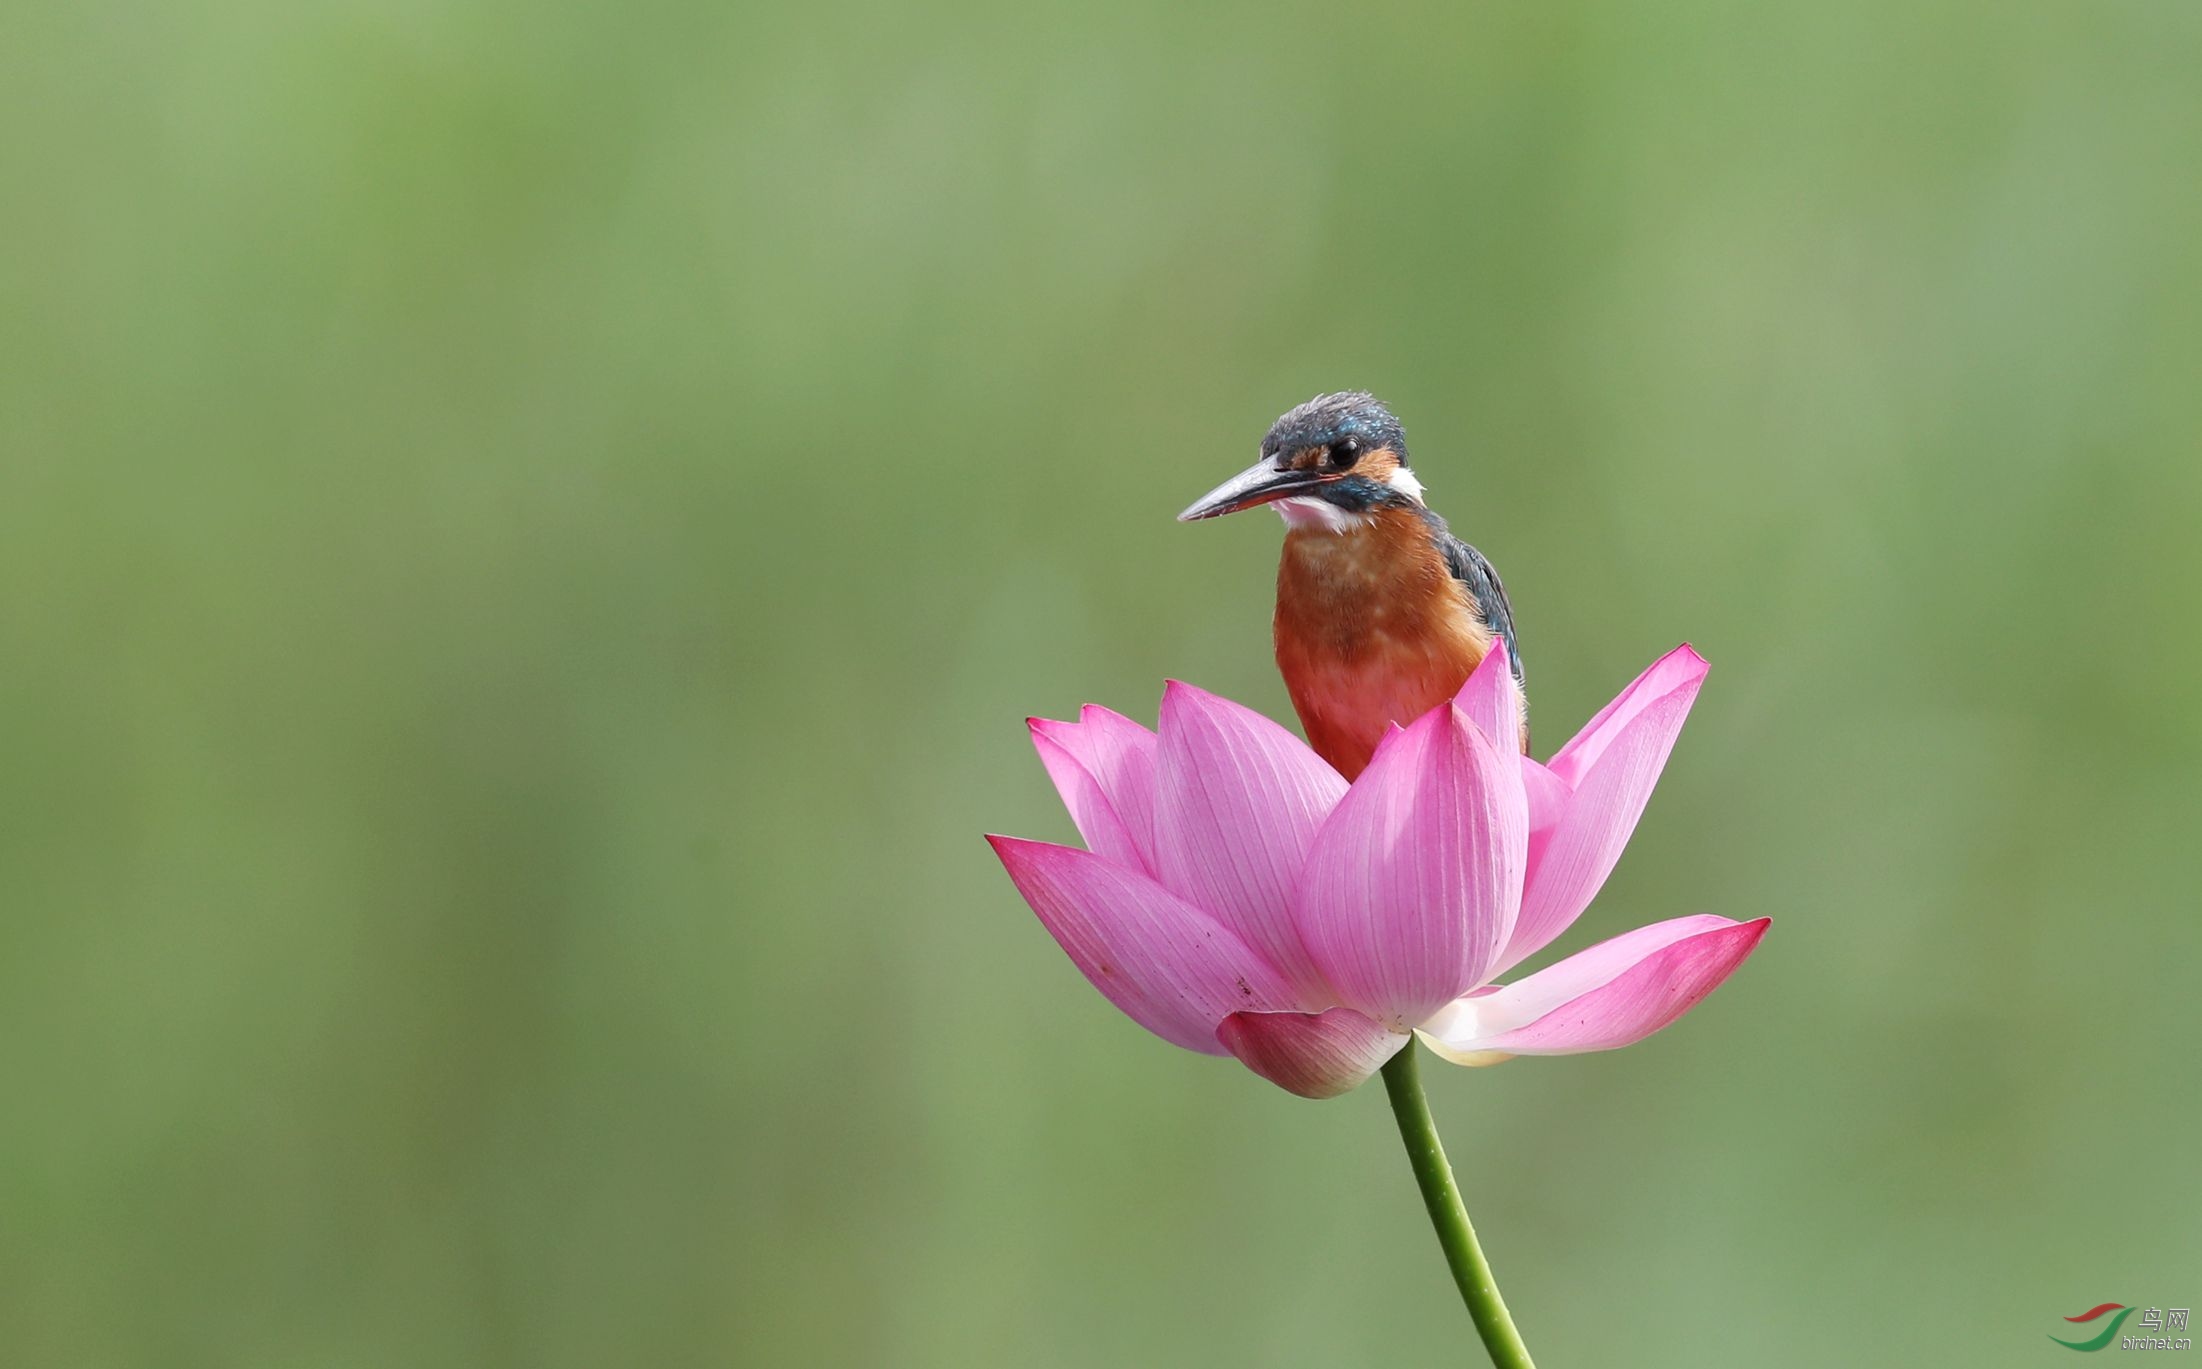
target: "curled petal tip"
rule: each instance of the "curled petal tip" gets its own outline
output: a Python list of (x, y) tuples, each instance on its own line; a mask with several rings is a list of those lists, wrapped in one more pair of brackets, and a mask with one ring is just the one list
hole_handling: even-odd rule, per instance
[(1170, 727), (1173, 717), (1188, 709), (1198, 709), (1213, 702), (1213, 697), (1203, 690), (1182, 680), (1172, 678), (1165, 680), (1162, 696), (1158, 707), (1157, 726), (1158, 734)]
[(1077, 721), (1057, 720), (1038, 716), (1025, 719), (1029, 735), (1036, 740), (1047, 740), (1062, 743), (1075, 734), (1084, 720)]
[(1495, 639), (1483, 658), (1452, 698), (1453, 707), (1498, 747), (1512, 753), (1518, 753), (1522, 716), (1521, 692), (1511, 670), (1510, 659), (1503, 639)]
[(1173, 678), (1165, 681), (1162, 703), (1165, 711), (1169, 710), (1172, 706), (1183, 707), (1189, 706), (1202, 707), (1221, 705), (1228, 702), (1212, 692), (1185, 681)]
[(1456, 700), (1444, 706), (1449, 712), (1451, 724), (1464, 734), (1471, 733), (1488, 745), (1500, 759), (1504, 759), (1504, 753), (1490, 727)]
[(1685, 678), (1702, 679), (1709, 670), (1710, 662), (1690, 643), (1685, 641), (1666, 653), (1657, 664), (1664, 665), (1671, 662)]

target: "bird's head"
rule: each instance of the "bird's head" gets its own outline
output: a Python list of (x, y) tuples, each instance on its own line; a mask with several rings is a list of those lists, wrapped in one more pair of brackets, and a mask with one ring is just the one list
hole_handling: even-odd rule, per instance
[(1259, 459), (1253, 466), (1214, 489), (1179, 515), (1180, 521), (1197, 521), (1272, 503), (1289, 524), (1342, 531), (1366, 521), (1371, 510), (1382, 504), (1420, 503), (1422, 488), (1410, 471), (1403, 431), (1395, 415), (1366, 391), (1322, 395), (1292, 409), (1277, 420), (1262, 441)]

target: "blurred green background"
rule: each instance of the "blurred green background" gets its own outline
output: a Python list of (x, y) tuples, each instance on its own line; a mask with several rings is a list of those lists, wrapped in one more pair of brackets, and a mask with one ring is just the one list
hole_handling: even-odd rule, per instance
[(1277, 521), (1173, 524), (1287, 406), (1327, 388), (1373, 387), (1403, 415), (1431, 498), (1507, 577), (1547, 751), (1660, 650), (1688, 637), (1716, 668), (1629, 858), (1564, 948), (1692, 910), (1777, 918), (1760, 957), (1686, 1023), (1630, 1052), (1430, 1074), (1438, 1114), (1515, 1311), (1546, 1365), (2060, 1364), (2059, 1318), (2103, 1301), (2186, 1306), (2200, 1298), (2202, 644), (2193, 603), (2202, 557), (2202, 9), (2186, 2), (1115, 7), (450, 3), (31, 6), (0, 23), (0, 1362), (12, 1366), (1325, 1365), (1477, 1363), (1377, 1089), (1319, 1106), (1144, 1036), (1081, 982), (991, 861), (981, 831), (1069, 836), (1020, 723), (1096, 700), (1145, 718), (1172, 674), (1290, 718), (1267, 651)]

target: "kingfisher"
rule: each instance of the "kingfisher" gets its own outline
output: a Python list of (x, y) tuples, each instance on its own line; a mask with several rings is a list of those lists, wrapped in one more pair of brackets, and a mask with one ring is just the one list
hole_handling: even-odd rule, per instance
[[(1318, 396), (1286, 412), (1268, 429), (1256, 464), (1208, 493), (1178, 516), (1187, 523), (1269, 504), (1286, 522), (1273, 625), (1275, 657), (1311, 747), (1350, 781), (1366, 767), (1388, 726), (1408, 723), (1454, 695), (1493, 646), (1503, 639), (1517, 686), (1525, 676), (1506, 590), (1489, 561), (1425, 504), (1398, 418), (1370, 393), (1355, 391)], [(1528, 750), (1526, 711), (1518, 741)]]

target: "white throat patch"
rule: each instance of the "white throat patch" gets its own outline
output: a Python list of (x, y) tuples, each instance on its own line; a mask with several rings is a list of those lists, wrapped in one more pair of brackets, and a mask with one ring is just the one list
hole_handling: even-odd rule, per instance
[[(1368, 525), (1374, 521), (1371, 514), (1350, 512), (1319, 498), (1307, 496), (1296, 496), (1275, 501), (1271, 504), (1288, 525), (1294, 528), (1323, 530), (1342, 534)], [(1424, 486), (1404, 465), (1390, 471), (1385, 482), (1389, 488), (1422, 503)]]
[(1276, 500), (1272, 505), (1287, 524), (1293, 528), (1324, 530), (1341, 534), (1366, 525), (1373, 521), (1368, 515), (1350, 512), (1319, 498), (1301, 496)]

